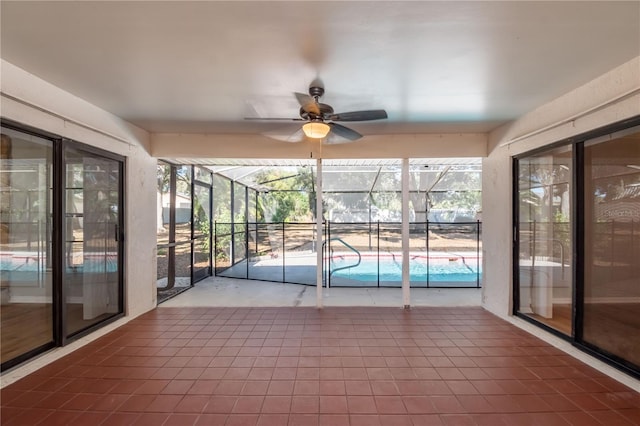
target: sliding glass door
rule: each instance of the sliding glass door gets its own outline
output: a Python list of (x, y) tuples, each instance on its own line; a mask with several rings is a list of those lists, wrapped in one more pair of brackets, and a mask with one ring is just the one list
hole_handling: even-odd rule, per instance
[(0, 168), (0, 277), (1, 305), (0, 311), (1, 367), (3, 371), (55, 346), (63, 346), (69, 339), (83, 334), (107, 320), (123, 314), (123, 175), (124, 163), (123, 158), (83, 145), (2, 121)]
[(600, 141), (586, 142), (584, 150), (585, 168), (584, 204), (585, 257), (583, 326), (583, 339), (585, 343), (592, 345), (610, 354), (640, 366), (640, 131)]
[(52, 194), (53, 160), (53, 141), (2, 127), (0, 167), (0, 276), (1, 305), (0, 312), (1, 359), (3, 367), (12, 360), (38, 350), (54, 346), (53, 312), (53, 263), (51, 221), (53, 210)]
[(122, 208), (119, 189), (122, 183), (121, 163), (117, 161), (74, 148), (66, 148), (65, 153), (65, 178), (66, 184), (64, 197), (65, 203), (64, 256), (66, 333), (71, 335), (122, 311), (122, 300), (120, 288), (120, 235), (121, 231), (120, 214)]
[(626, 125), (616, 126), (610, 130), (573, 138), (564, 145), (541, 149), (514, 159), (514, 219), (516, 232), (514, 236), (514, 314), (544, 327), (585, 349), (592, 351), (618, 367), (640, 376), (640, 292), (640, 127), (639, 118)]
[(529, 316), (567, 335), (571, 334), (572, 273), (570, 219), (571, 215), (571, 173), (572, 153), (571, 146), (567, 146), (520, 159), (518, 180), (519, 214), (519, 302), (520, 312)]

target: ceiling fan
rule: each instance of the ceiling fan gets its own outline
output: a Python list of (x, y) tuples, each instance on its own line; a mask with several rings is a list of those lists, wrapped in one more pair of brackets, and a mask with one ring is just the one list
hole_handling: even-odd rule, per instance
[(310, 139), (326, 139), (330, 133), (337, 136), (345, 142), (356, 141), (364, 136), (354, 130), (335, 122), (352, 122), (378, 120), (387, 118), (386, 110), (366, 110), (336, 113), (330, 105), (319, 102), (319, 98), (323, 96), (325, 89), (316, 79), (309, 88), (309, 94), (295, 92), (294, 94), (300, 105), (300, 118), (246, 118), (252, 120), (307, 121), (297, 133), (298, 138), (290, 136), (283, 138), (274, 133), (265, 135), (288, 141), (298, 142), (302, 140), (300, 130)]

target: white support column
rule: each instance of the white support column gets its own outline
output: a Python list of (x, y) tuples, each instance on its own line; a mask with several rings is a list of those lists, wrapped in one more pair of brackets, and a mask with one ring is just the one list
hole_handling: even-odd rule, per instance
[(409, 222), (410, 218), (409, 211), (409, 158), (403, 158), (402, 161), (402, 290), (404, 309), (410, 309), (410, 290), (409, 257)]
[(323, 308), (323, 303), (322, 289), (323, 283), (323, 213), (322, 190), (322, 161), (320, 157), (316, 161), (316, 241), (317, 263), (316, 285), (317, 297), (317, 308)]

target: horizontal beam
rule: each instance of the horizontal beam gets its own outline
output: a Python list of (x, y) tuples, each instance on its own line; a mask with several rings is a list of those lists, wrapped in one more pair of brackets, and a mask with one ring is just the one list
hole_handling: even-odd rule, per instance
[(485, 157), (487, 153), (487, 145), (488, 135), (483, 133), (447, 134), (417, 134), (375, 135), (365, 136), (360, 140), (350, 143), (320, 146), (318, 142), (306, 141), (295, 143), (282, 142), (259, 135), (235, 134), (170, 134), (165, 133), (151, 135), (151, 155), (160, 158), (226, 158), (271, 159), (275, 158), (288, 159), (368, 159), (415, 158)]

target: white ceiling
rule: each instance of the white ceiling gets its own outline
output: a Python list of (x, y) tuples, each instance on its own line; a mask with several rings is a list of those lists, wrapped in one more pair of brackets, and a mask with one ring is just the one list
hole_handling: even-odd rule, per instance
[(282, 127), (282, 123), (245, 121), (244, 117), (297, 117), (299, 107), (291, 92), (304, 92), (315, 77), (322, 78), (327, 92), (322, 100), (338, 111), (386, 108), (389, 120), (349, 125), (364, 134), (440, 132), (486, 132), (541, 105), (640, 55), (640, 1), (535, 2), (393, 2), (308, 2), (206, 2), (165, 1), (113, 2), (17, 2), (1, 1), (1, 52), (2, 58), (151, 132), (261, 133)]

